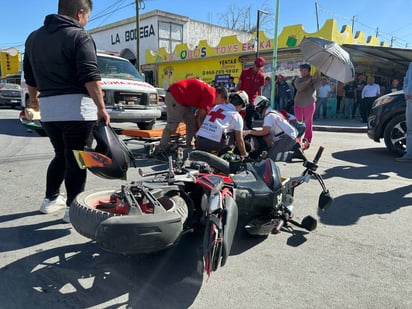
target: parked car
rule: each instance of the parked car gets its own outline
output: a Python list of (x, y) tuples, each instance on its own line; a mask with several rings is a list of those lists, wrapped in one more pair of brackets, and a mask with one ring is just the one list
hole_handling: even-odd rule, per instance
[(406, 134), (407, 130), (405, 117), (406, 103), (403, 90), (402, 90), (379, 97), (373, 104), (371, 112), (368, 118), (368, 129), (367, 133), (370, 138), (378, 143), (383, 137), (385, 145), (388, 149), (398, 155), (402, 155), (406, 150)]
[(162, 88), (156, 88), (158, 94), (159, 100), (158, 108), (161, 112), (161, 118), (162, 120), (166, 120), (167, 118), (167, 109), (165, 101), (166, 94), (166, 90), (165, 90)]
[[(113, 123), (120, 122), (135, 122), (140, 129), (152, 129), (156, 119), (161, 117), (161, 113), (158, 108), (158, 94), (155, 87), (145, 82), (143, 77), (127, 59), (105, 53), (98, 52), (97, 59), (102, 78), (101, 83), (106, 107)], [(23, 107), (28, 107), (29, 101), (27, 86), (25, 83), (24, 77), (22, 74), (21, 84), (22, 88), (21, 93), (21, 103)]]
[(10, 83), (0, 83), (0, 105), (7, 106), (16, 107), (20, 106), (21, 102), (20, 91), (20, 86), (16, 84)]

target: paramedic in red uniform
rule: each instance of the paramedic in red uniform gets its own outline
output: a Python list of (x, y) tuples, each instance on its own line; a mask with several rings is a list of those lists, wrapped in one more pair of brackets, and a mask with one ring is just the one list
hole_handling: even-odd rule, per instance
[[(265, 83), (265, 78), (262, 72), (262, 68), (263, 68), (266, 62), (263, 57), (258, 57), (255, 61), (253, 66), (249, 68), (244, 69), (241, 74), (238, 83), (236, 87), (236, 91), (242, 90), (246, 92), (249, 98), (249, 102), (253, 102), (257, 96), (262, 94), (262, 88)], [(245, 122), (245, 127), (248, 129), (252, 129), (253, 117), (255, 113), (252, 104), (249, 104), (246, 109)]]
[[(171, 136), (176, 130), (179, 123), (183, 121), (186, 125), (186, 143), (189, 148), (193, 148), (193, 139), (195, 134), (196, 128), (200, 127), (205, 117), (214, 105), (216, 98), (216, 89), (199, 79), (191, 78), (190, 79), (182, 80), (170, 85), (166, 93), (165, 101), (167, 106), (167, 123), (164, 129), (158, 149), (157, 153), (157, 157), (164, 157), (167, 145)], [(192, 110), (197, 108), (196, 118)]]

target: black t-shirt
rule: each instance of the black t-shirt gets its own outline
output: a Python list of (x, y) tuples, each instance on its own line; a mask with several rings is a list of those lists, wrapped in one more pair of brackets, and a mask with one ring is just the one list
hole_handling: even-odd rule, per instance
[(362, 97), (362, 92), (364, 85), (365, 87), (365, 82), (356, 82), (354, 87), (356, 91), (356, 95), (357, 99), (361, 99)]
[(345, 93), (345, 97), (348, 98), (353, 99), (355, 94), (355, 86), (353, 85), (351, 85), (347, 84), (349, 85), (345, 85), (343, 89), (344, 89)]

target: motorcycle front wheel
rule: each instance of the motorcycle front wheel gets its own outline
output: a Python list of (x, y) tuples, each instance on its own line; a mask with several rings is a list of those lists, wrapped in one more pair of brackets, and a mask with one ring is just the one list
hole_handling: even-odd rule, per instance
[(136, 254), (151, 253), (163, 250), (173, 245), (176, 241), (183, 230), (184, 223), (188, 216), (189, 211), (184, 198), (177, 194), (160, 198), (159, 201), (165, 208), (165, 212), (146, 214), (142, 214), (139, 212), (129, 212), (126, 214), (119, 214), (112, 211), (114, 206), (110, 207), (110, 199), (117, 191), (111, 190), (95, 192), (86, 192), (80, 193), (72, 203), (70, 209), (70, 221), (77, 232), (86, 237), (95, 241), (99, 246), (108, 251), (125, 254)]
[(211, 220), (208, 218), (205, 229), (203, 241), (204, 259), (204, 263), (205, 271), (209, 276), (212, 271), (216, 271), (219, 266), (222, 257), (223, 243), (223, 231), (221, 226), (219, 228), (218, 224), (221, 225), (221, 218), (220, 215), (210, 215), (215, 217), (215, 220)]

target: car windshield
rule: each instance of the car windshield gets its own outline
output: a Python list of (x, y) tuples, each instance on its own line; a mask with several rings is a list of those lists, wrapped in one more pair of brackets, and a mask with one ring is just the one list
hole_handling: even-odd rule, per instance
[(98, 56), (97, 59), (102, 78), (111, 78), (131, 80), (144, 81), (144, 79), (140, 73), (136, 69), (128, 60), (118, 59), (110, 57)]

